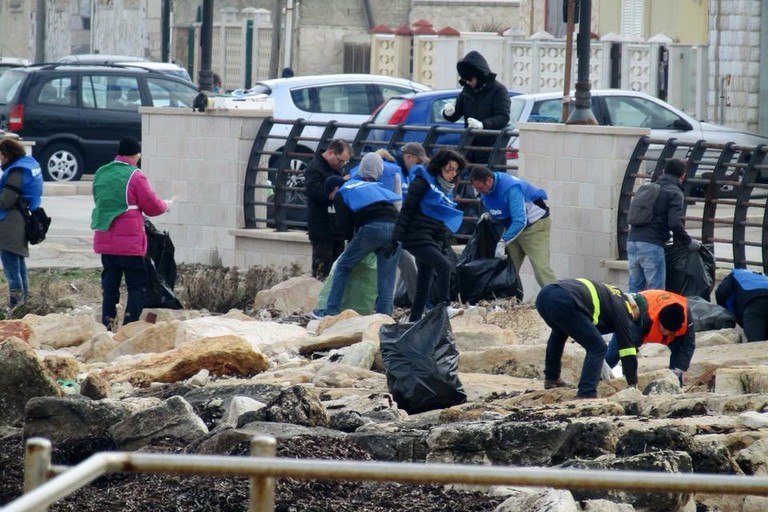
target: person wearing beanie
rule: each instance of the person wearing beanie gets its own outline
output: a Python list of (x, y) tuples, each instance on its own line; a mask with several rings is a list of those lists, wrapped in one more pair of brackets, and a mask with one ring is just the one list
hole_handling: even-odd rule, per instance
[(717, 287), (715, 294), (717, 304), (725, 308), (734, 314), (737, 322), (743, 329), (747, 341), (751, 342), (768, 340), (768, 277), (760, 273), (744, 269), (733, 269)]
[(123, 324), (138, 321), (143, 308), (147, 277), (144, 259), (147, 251), (147, 238), (144, 225), (144, 216), (157, 216), (169, 210), (173, 200), (164, 201), (158, 198), (137, 165), (141, 157), (141, 143), (133, 137), (126, 137), (119, 141), (118, 154), (114, 161), (99, 168), (94, 176), (92, 191), (95, 205), (91, 217), (91, 227), (94, 231), (93, 247), (95, 253), (100, 254), (103, 268), (101, 277), (102, 291), (102, 323), (110, 330), (116, 331), (120, 324), (117, 317), (117, 305), (120, 299), (120, 286), (124, 275), (128, 293)]
[(345, 249), (333, 266), (332, 274), (333, 282), (326, 303), (325, 310), (313, 310), (313, 317), (332, 316), (339, 313), (351, 272), (356, 265), (371, 253), (376, 253), (377, 271), (377, 298), (375, 304), (375, 312), (388, 315), (392, 315), (397, 262), (399, 258), (399, 248), (391, 249), (391, 241), (397, 213), (394, 203), (399, 202), (401, 196), (386, 188), (379, 182), (384, 165), (381, 157), (375, 153), (368, 153), (362, 159), (358, 174), (347, 181), (339, 188), (334, 201), (339, 228), (346, 234), (349, 241)]
[[(665, 345), (670, 349), (669, 367), (677, 376), (682, 386), (684, 373), (688, 369), (695, 350), (695, 328), (692, 313), (686, 297), (664, 290), (646, 290), (631, 295), (634, 299), (638, 307), (639, 313), (635, 326), (635, 342), (638, 349), (643, 343), (657, 343)], [(621, 352), (617, 341), (614, 336), (609, 343), (605, 360), (607, 365), (612, 369), (618, 363)]]
[(31, 211), (41, 206), (43, 190), (43, 179), (40, 165), (33, 157), (29, 156), (23, 144), (14, 137), (5, 137), (0, 140), (0, 164), (2, 171), (0, 178), (0, 256), (9, 291), (9, 299), (8, 306), (12, 308), (18, 305), (29, 296), (28, 274), (25, 260), (30, 255), (26, 230), (26, 220), (20, 208), (25, 208)]
[[(448, 104), (443, 111), (443, 117), (450, 122), (454, 122), (463, 117), (465, 127), (476, 129), (499, 130), (506, 128), (509, 122), (511, 100), (506, 86), (496, 79), (496, 74), (492, 72), (485, 58), (478, 51), (471, 51), (457, 63), (457, 71), (460, 78), (459, 83), (463, 88), (453, 104)], [(475, 136), (472, 146), (484, 146), (489, 149), (469, 151), (466, 156), (467, 160), (473, 163), (488, 165), (490, 150), (496, 141), (496, 136), (491, 135)]]
[[(366, 154), (358, 165), (349, 170), (352, 178), (359, 176), (364, 179), (370, 178), (381, 183), (381, 185), (399, 195), (403, 195), (402, 178), (402, 169), (396, 162), (393, 156), (387, 151), (382, 148), (373, 153)], [(376, 172), (379, 160), (382, 164), (382, 168)], [(395, 206), (399, 210), (402, 202), (398, 202)], [(366, 175), (363, 175), (364, 163), (366, 170)], [(374, 159), (374, 156), (379, 156), (378, 160)], [(376, 163), (374, 169), (374, 161)]]
[(333, 176), (344, 178), (343, 169), (351, 157), (351, 149), (348, 143), (342, 139), (333, 139), (323, 152), (313, 157), (304, 170), (305, 190), (307, 201), (307, 226), (309, 238), (312, 248), (312, 276), (323, 281), (328, 275), (334, 261), (340, 256), (344, 249), (344, 234), (338, 230), (333, 200), (326, 189), (326, 179)]
[(584, 278), (560, 280), (546, 286), (537, 294), (536, 307), (539, 315), (552, 329), (546, 348), (544, 375), (544, 389), (551, 389), (569, 386), (561, 378), (561, 362), (566, 342), (569, 336), (586, 350), (577, 392), (576, 399), (588, 399), (597, 398), (597, 390), (607, 349), (603, 335), (614, 333), (626, 380), (629, 386), (637, 386), (637, 362), (634, 323), (639, 317), (640, 311), (630, 297), (614, 286)]

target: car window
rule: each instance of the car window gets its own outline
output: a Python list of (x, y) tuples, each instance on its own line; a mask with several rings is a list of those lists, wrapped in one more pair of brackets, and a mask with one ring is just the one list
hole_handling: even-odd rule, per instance
[(191, 107), (198, 92), (192, 85), (188, 85), (169, 80), (154, 78), (147, 78), (147, 83), (151, 97), (151, 105), (157, 107)]
[(11, 69), (4, 73), (0, 77), (0, 104), (5, 105), (13, 101), (20, 86), (28, 73)]
[(76, 88), (76, 78), (71, 76), (51, 78), (43, 82), (37, 93), (36, 103), (43, 105), (70, 106), (77, 106), (77, 99), (75, 94)]
[[(436, 99), (432, 104), (430, 115), (430, 123), (447, 123), (446, 119), (443, 117), (442, 113), (446, 105), (451, 104), (455, 104), (456, 98), (454, 97), (447, 98)], [(453, 123), (455, 124), (461, 124), (463, 127), (463, 118), (461, 118)]]
[(519, 122), (521, 116), (526, 104), (526, 100), (520, 98), (510, 97), (511, 102), (510, 109), (510, 116), (509, 127), (514, 128), (517, 122)]
[(294, 104), (298, 109), (307, 112), (312, 112), (310, 93), (311, 89), (313, 90), (315, 88), (304, 88), (300, 89), (295, 89), (291, 90), (291, 97)]
[(384, 84), (380, 85), (375, 85), (374, 89), (377, 91), (374, 100), (375, 107), (377, 107), (384, 102), (395, 96), (412, 93), (414, 91), (410, 88), (393, 85), (387, 85)]
[(317, 93), (317, 108), (312, 111), (322, 113), (356, 114), (359, 115), (368, 115), (372, 112), (368, 100), (368, 92), (366, 84), (341, 84), (339, 85), (320, 86), (315, 88)]
[(82, 79), (81, 96), (83, 107), (96, 109), (137, 111), (141, 103), (139, 93), (139, 85), (137, 77), (131, 76), (109, 75), (84, 75)]
[(641, 127), (653, 129), (672, 129), (677, 121), (682, 121), (678, 115), (658, 104), (644, 98), (625, 96), (605, 96), (604, 99), (610, 122), (612, 126)]

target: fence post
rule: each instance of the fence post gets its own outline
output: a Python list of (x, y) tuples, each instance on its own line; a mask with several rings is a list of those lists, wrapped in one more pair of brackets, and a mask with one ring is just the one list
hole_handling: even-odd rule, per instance
[[(47, 439), (38, 437), (27, 439), (25, 446), (24, 473), (24, 493), (29, 492), (47, 481), (51, 462), (52, 443)], [(39, 509), (35, 512), (45, 512), (49, 509), (46, 507)]]
[[(252, 477), (250, 480), (250, 494), (249, 512), (274, 512), (274, 478), (268, 477)], [(251, 452), (251, 456), (260, 457), (275, 457), (276, 453), (276, 440), (273, 436), (265, 435), (252, 437), (250, 448)]]

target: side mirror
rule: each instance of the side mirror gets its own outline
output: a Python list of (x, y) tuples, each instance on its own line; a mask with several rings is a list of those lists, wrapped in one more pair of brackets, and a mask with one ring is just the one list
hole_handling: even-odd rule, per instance
[(692, 130), (692, 126), (687, 122), (684, 120), (680, 118), (678, 118), (673, 122), (671, 127), (674, 129), (682, 131), (688, 131)]

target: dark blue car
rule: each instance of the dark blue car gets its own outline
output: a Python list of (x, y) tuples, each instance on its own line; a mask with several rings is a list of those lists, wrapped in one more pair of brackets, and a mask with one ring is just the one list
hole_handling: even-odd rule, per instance
[[(464, 122), (463, 118), (453, 123), (446, 121), (441, 114), (446, 104), (453, 103), (462, 90), (458, 89), (452, 90), (440, 90), (415, 93), (394, 96), (385, 102), (374, 112), (369, 120), (373, 125), (391, 125), (424, 126), (424, 131), (416, 131), (408, 130), (403, 133), (402, 142), (423, 142), (429, 127), (434, 126), (457, 129), (456, 133), (445, 133), (438, 135), (437, 144), (446, 144), (455, 145), (459, 143), (460, 131), (464, 129)], [(381, 128), (372, 130), (366, 140), (370, 141), (368, 149), (374, 150), (380, 147), (386, 147), (395, 131)], [(522, 93), (515, 91), (509, 91), (510, 98)]]

